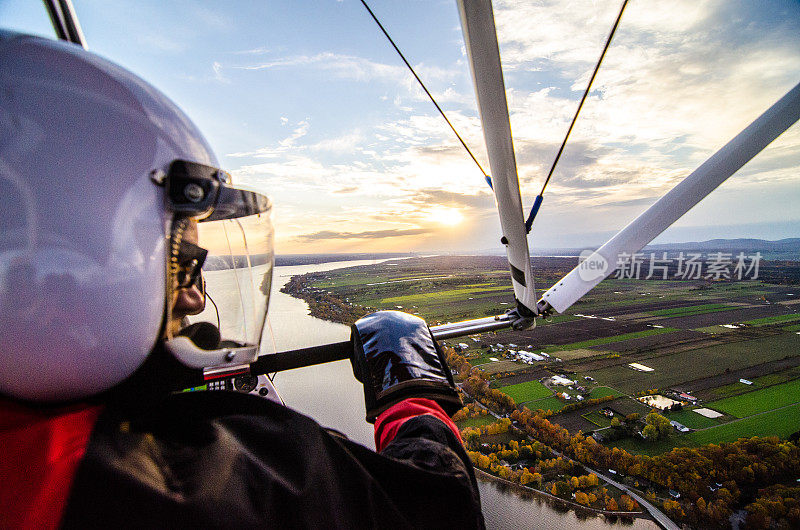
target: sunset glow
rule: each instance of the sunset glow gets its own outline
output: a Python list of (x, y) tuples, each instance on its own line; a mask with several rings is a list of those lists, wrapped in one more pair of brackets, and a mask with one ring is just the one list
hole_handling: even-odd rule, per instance
[(433, 222), (448, 226), (454, 226), (459, 224), (463, 221), (464, 217), (459, 210), (452, 208), (439, 207), (431, 210), (429, 219)]

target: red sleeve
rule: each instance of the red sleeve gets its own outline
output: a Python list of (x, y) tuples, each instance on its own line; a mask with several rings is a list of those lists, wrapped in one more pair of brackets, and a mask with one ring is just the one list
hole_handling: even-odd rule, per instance
[(43, 411), (25, 407), (0, 400), (0, 445), (4, 454), (0, 460), (0, 508), (0, 528), (29, 529), (49, 529), (58, 527), (78, 465), (85, 452), (93, 427), (102, 407), (74, 407)]
[(462, 441), (458, 428), (438, 403), (430, 399), (424, 398), (409, 398), (394, 405), (379, 415), (374, 425), (376, 450), (380, 452), (394, 439), (401, 426), (408, 420), (421, 415), (430, 415), (436, 417), (448, 426), (460, 441)]

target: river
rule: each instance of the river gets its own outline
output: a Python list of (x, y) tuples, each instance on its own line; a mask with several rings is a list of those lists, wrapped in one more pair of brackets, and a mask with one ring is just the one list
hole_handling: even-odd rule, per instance
[[(365, 410), (362, 386), (353, 376), (349, 360), (282, 372), (276, 375), (274, 383), (287, 405), (313, 418), (323, 425), (340, 431), (356, 442), (374, 448), (372, 426), (365, 421)], [(480, 480), (479, 485), (484, 515), (489, 529), (556, 528), (601, 529), (618, 528), (647, 529), (660, 528), (650, 520), (625, 521), (598, 516), (578, 514), (560, 504), (526, 492), (520, 493), (512, 487), (487, 480)], [(350, 333), (349, 327), (311, 317), (306, 302), (280, 292), (280, 288), (294, 275), (317, 272), (358, 265), (374, 264), (384, 260), (360, 260), (275, 268), (268, 322), (271, 332), (265, 333), (265, 340), (271, 334), (277, 351), (282, 351), (347, 340)], [(268, 341), (264, 350), (269, 351), (274, 347)]]

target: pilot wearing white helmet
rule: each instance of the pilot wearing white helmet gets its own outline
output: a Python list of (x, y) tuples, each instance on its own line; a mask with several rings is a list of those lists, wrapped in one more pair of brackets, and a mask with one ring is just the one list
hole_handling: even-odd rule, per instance
[(234, 185), (193, 123), (163, 94), (129, 72), (72, 44), (0, 31), (0, 417), (0, 528), (192, 527), (467, 528), (483, 526), (474, 472), (450, 416), (460, 402), (442, 355), (423, 320), (402, 313), (380, 312), (361, 319), (353, 327), (353, 372), (364, 385), (368, 420), (375, 423), (376, 452), (330, 433), (311, 420), (273, 400), (238, 392), (178, 392), (182, 381), (245, 370), (258, 356), (271, 285), (273, 247), (269, 199)]

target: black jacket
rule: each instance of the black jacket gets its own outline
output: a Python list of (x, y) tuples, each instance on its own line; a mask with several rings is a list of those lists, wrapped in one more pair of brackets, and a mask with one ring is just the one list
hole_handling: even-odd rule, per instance
[(231, 392), (197, 392), (175, 395), (144, 413), (123, 412), (111, 407), (104, 412), (94, 430), (85, 455), (77, 471), (62, 523), (67, 528), (371, 528), (480, 528), (484, 526), (473, 468), (459, 441), (446, 425), (429, 415), (409, 419), (381, 454), (326, 431), (311, 419), (268, 400)]

